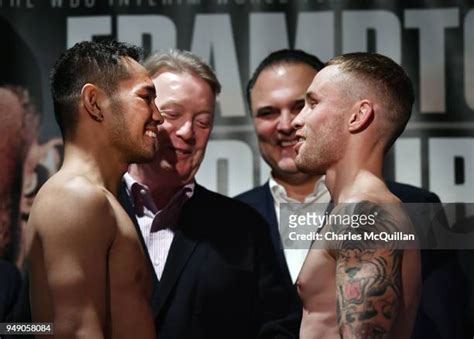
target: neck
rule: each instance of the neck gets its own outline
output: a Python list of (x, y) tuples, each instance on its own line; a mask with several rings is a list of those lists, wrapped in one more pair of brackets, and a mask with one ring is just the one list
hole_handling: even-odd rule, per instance
[(85, 177), (93, 183), (106, 189), (116, 196), (118, 191), (123, 174), (127, 171), (128, 164), (110, 155), (113, 153), (111, 152), (106, 156), (96, 148), (84, 147), (82, 145), (72, 142), (65, 142), (64, 155), (64, 161), (61, 170), (70, 172), (76, 175), (80, 175)]
[(303, 202), (307, 196), (313, 193), (315, 186), (317, 182), (322, 176), (312, 176), (302, 173), (293, 174), (289, 175), (284, 175), (278, 174), (272, 171), (272, 177), (276, 182), (284, 187), (288, 196), (293, 199)]
[(373, 149), (373, 151), (364, 154), (356, 152), (347, 153), (344, 158), (326, 171), (326, 184), (333, 200), (336, 203), (351, 202), (354, 195), (364, 193), (370, 194), (372, 186), (370, 184), (375, 179), (378, 181), (383, 180), (382, 172), (383, 160), (383, 153)]

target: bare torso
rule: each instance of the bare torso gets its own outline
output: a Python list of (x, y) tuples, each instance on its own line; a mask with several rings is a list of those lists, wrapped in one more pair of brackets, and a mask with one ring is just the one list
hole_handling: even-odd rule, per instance
[(116, 212), (118, 230), (116, 238), (109, 252), (109, 270), (110, 280), (109, 284), (110, 290), (110, 300), (111, 320), (110, 324), (111, 332), (111, 338), (131, 338), (135, 337), (144, 338), (155, 338), (154, 322), (149, 303), (152, 289), (150, 272), (146, 264), (145, 255), (134, 226), (129, 217), (113, 196), (110, 200), (113, 207)]
[[(361, 288), (365, 281), (380, 277), (379, 271), (367, 274), (371, 259), (367, 259), (367, 266), (343, 284), (337, 281), (338, 271), (338, 265), (336, 251), (320, 248), (310, 249), (297, 281), (298, 292), (303, 304), (303, 316), (300, 334), (301, 339), (330, 338), (341, 338), (340, 325), (337, 318), (337, 308), (341, 313), (341, 309), (338, 305), (342, 293), (345, 300), (359, 300), (351, 306), (353, 315), (357, 317), (361, 314), (367, 314), (367, 306), (374, 300), (365, 300), (362, 294), (367, 293), (368, 289)], [(421, 272), (419, 251), (413, 250), (400, 250), (401, 255), (400, 272), (400, 294), (397, 309), (397, 315), (393, 322), (386, 326), (391, 328), (390, 335), (379, 337), (398, 338), (409, 338), (416, 314), (420, 291)], [(363, 258), (354, 256), (342, 268), (348, 273), (352, 265), (360, 269)], [(327, 224), (321, 233), (329, 230)], [(387, 253), (376, 252), (383, 255)], [(380, 323), (380, 317), (376, 320)], [(372, 337), (369, 335), (361, 337)]]
[(303, 304), (303, 314), (300, 335), (301, 339), (308, 338), (340, 338), (336, 318), (336, 263), (326, 250), (318, 249), (311, 249), (308, 254), (297, 281), (298, 292)]
[[(57, 337), (114, 338), (155, 338), (154, 320), (149, 304), (149, 299), (151, 292), (151, 279), (146, 263), (145, 256), (133, 223), (113, 195), (102, 187), (94, 187), (85, 178), (73, 177), (59, 173), (46, 184), (38, 195), (33, 208), (28, 227), (28, 237), (31, 286), (30, 290), (33, 320), (37, 322), (55, 322)], [(94, 222), (94, 217), (105, 221), (92, 225), (88, 221)], [(76, 200), (77, 190), (83, 190)], [(74, 207), (75, 211), (62, 211)]]

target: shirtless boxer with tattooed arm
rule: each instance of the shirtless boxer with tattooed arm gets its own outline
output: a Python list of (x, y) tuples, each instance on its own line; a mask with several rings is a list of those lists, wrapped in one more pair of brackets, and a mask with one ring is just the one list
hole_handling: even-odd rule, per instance
[(155, 105), (155, 88), (145, 69), (138, 63), (139, 49), (116, 42), (82, 42), (63, 53), (54, 68), (51, 81), (56, 117), (63, 135), (65, 150), (64, 162), (60, 170), (45, 183), (36, 197), (28, 223), (27, 246), (30, 268), (30, 293), (33, 322), (54, 322), (54, 338), (155, 338), (154, 320), (148, 302), (151, 291), (151, 280), (142, 247), (132, 222), (116, 199), (122, 177), (131, 162), (151, 161), (157, 149), (156, 132), (162, 118)]
[[(401, 205), (400, 200), (389, 191), (382, 177), (383, 156), (403, 130), (410, 116), (414, 97), (411, 81), (401, 67), (387, 57), (366, 53), (351, 53), (332, 59), (315, 77), (306, 94), (305, 107), (293, 121), (300, 141), (294, 146), (297, 153), (295, 161), (299, 170), (316, 175), (326, 174), (326, 183), (335, 206), (331, 214), (366, 214), (377, 210), (376, 223), (370, 227), (354, 229), (332, 222), (323, 227), (322, 234), (329, 233), (343, 235), (348, 233), (412, 231), (412, 226)], [(303, 317), (300, 332), (301, 338), (409, 338), (415, 318), (421, 290), (420, 258), (418, 250), (402, 248), (395, 242), (383, 248), (366, 246), (362, 241), (341, 240), (334, 243), (332, 248), (314, 246), (309, 252), (297, 281), (298, 291), (303, 303)]]

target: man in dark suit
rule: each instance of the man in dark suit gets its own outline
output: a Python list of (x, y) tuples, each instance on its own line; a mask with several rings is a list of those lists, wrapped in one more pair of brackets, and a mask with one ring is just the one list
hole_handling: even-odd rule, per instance
[[(270, 54), (259, 64), (248, 83), (246, 97), (252, 116), (262, 157), (271, 169), (270, 179), (264, 184), (235, 197), (255, 208), (265, 219), (270, 227), (270, 232), (281, 270), (286, 272), (287, 281), (295, 283), (309, 249), (286, 249), (282, 244), (278, 224), (280, 203), (318, 203), (322, 205), (329, 203), (330, 197), (324, 182), (324, 176), (315, 176), (299, 172), (294, 162), (296, 155), (293, 146), (297, 142), (294, 129), (290, 124), (304, 106), (306, 91), (317, 72), (324, 67), (323, 63), (314, 56), (298, 50), (280, 50)], [(423, 292), (420, 309), (414, 331), (414, 337), (420, 337), (428, 334), (432, 338), (462, 337), (462, 307), (458, 306), (461, 302), (459, 288), (462, 279), (453, 252), (429, 251), (422, 251), (422, 270), (423, 282), (430, 292)], [(439, 199), (434, 193), (409, 185), (392, 182), (387, 182), (388, 187), (403, 203), (440, 203)], [(421, 220), (430, 212), (425, 210), (410, 214), (415, 224), (425, 237), (429, 236), (429, 230), (419, 225), (426, 225), (426, 220)], [(440, 290), (444, 290), (446, 297), (439, 297)], [(449, 275), (449, 283), (441, 286)], [(420, 205), (424, 209), (429, 209), (431, 205), (427, 204), (425, 208)], [(459, 298), (457, 304), (451, 301)]]
[(297, 298), (285, 283), (279, 271), (265, 221), (258, 213), (245, 204), (210, 191), (197, 184), (194, 178), (201, 162), (212, 130), (216, 96), (220, 90), (220, 84), (210, 67), (191, 53), (174, 50), (152, 56), (145, 63), (157, 90), (157, 105), (165, 120), (159, 128), (158, 139), (159, 149), (153, 162), (149, 164), (132, 165), (125, 179), (125, 186), (122, 192), (122, 203), (134, 220), (143, 245), (148, 251), (149, 264), (153, 272), (154, 291), (152, 302), (159, 338), (185, 339), (196, 338), (287, 338), (296, 337), (297, 329), (291, 329), (286, 318), (291, 305)]

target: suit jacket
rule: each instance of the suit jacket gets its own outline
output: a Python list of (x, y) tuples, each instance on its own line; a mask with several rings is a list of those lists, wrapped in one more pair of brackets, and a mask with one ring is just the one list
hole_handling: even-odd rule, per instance
[[(160, 339), (225, 338), (295, 338), (291, 324), (287, 317), (292, 303), (297, 297), (285, 284), (282, 273), (278, 270), (272, 244), (267, 232), (268, 226), (258, 213), (245, 204), (210, 191), (197, 184), (193, 196), (185, 203), (181, 212), (177, 227), (160, 282), (156, 276), (148, 256), (147, 260), (153, 273), (154, 292), (151, 302), (156, 321), (157, 332)], [(145, 246), (129, 199), (123, 186), (120, 196), (121, 202), (134, 222), (143, 245)]]
[[(466, 290), (465, 279), (454, 251), (440, 250), (425, 250), (421, 252), (423, 289), (412, 338), (468, 338), (466, 331), (467, 326), (464, 322), (466, 309)], [(265, 219), (270, 227), (269, 232), (275, 248), (280, 270), (286, 272), (287, 278), (291, 280), (281, 243), (273, 197), (268, 182), (262, 185), (239, 195), (235, 198), (255, 208)], [(434, 193), (409, 185), (388, 181), (387, 185), (390, 191), (404, 203), (440, 203), (439, 197)], [(422, 210), (424, 205), (409, 206), (407, 211), (416, 227), (420, 227), (427, 222), (423, 218), (430, 212)], [(294, 291), (297, 287), (293, 286)]]

